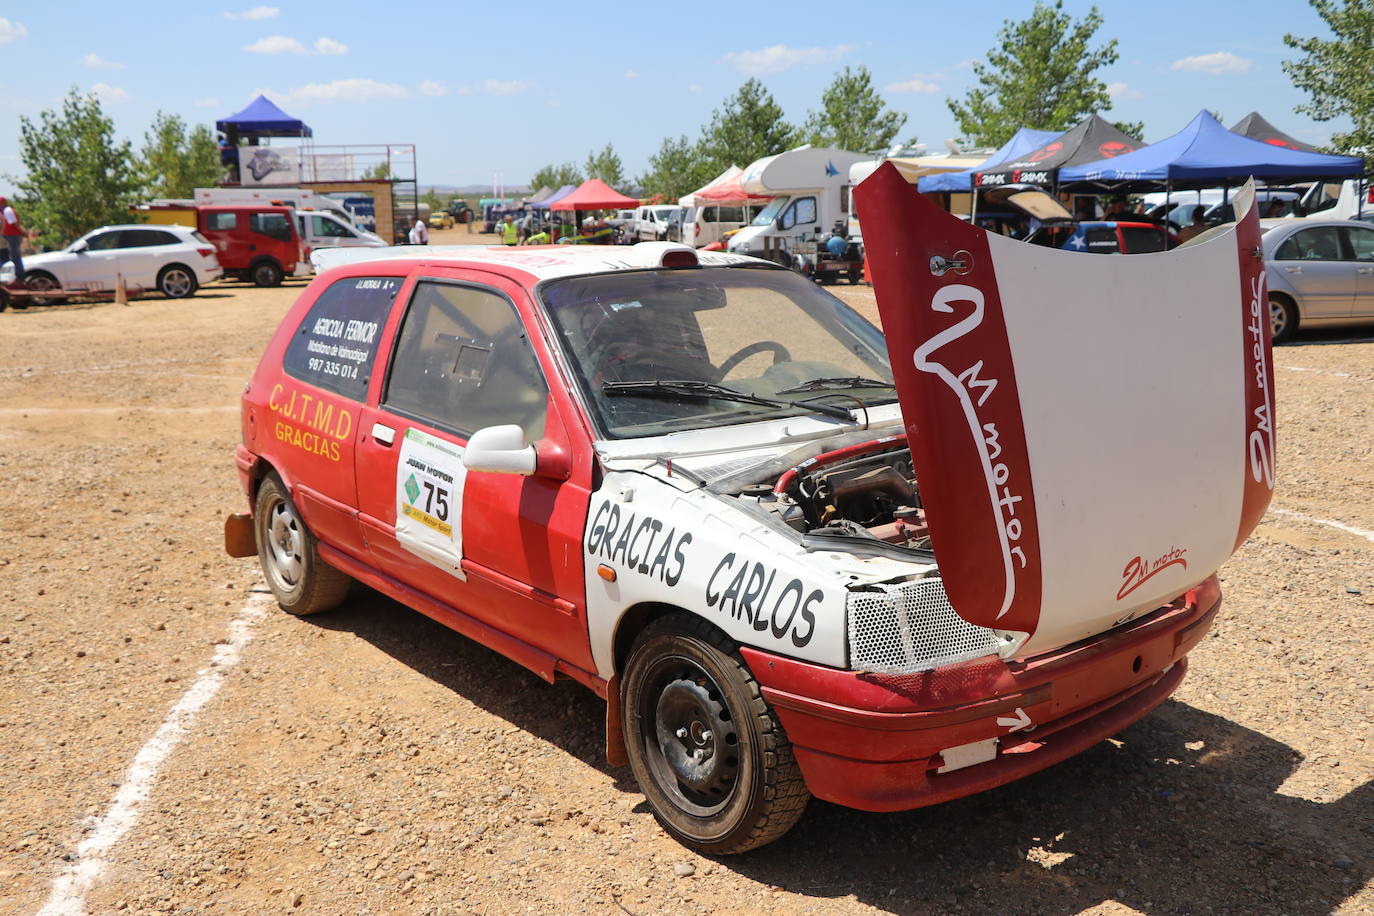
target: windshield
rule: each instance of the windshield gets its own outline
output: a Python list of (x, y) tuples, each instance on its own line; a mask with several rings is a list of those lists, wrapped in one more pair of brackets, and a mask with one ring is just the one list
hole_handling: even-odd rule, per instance
[[(815, 403), (852, 409), (895, 401), (886, 349), (880, 332), (842, 302), (790, 270), (704, 268), (689, 270), (636, 271), (552, 280), (541, 285), (539, 292), (602, 433), (609, 438), (629, 438), (818, 412)], [(698, 394), (666, 392), (661, 388), (625, 383), (692, 382)], [(730, 393), (756, 396), (748, 400), (700, 395), (701, 385), (724, 386)]]
[(768, 226), (791, 200), (790, 196), (781, 196), (772, 199), (754, 219), (750, 225), (757, 226)]

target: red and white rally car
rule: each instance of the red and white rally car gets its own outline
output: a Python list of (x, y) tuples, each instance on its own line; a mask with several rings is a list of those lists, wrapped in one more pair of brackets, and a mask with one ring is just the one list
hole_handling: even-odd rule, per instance
[(234, 556), (257, 554), (281, 607), (299, 615), (330, 609), (355, 578), (516, 660), (547, 679), (570, 676), (606, 699), (608, 758), (629, 764), (661, 824), (682, 842), (705, 853), (742, 852), (776, 839), (798, 820), (810, 795), (872, 812), (915, 808), (1001, 785), (1076, 754), (1143, 716), (1173, 692), (1221, 603), (1215, 572), (1260, 519), (1273, 487), (1272, 389), (1262, 261), (1253, 213), (1233, 232), (1175, 252), (1092, 260), (988, 235), (932, 208), (889, 166), (856, 190), (886, 336), (814, 283), (762, 261), (657, 242), (624, 248), (340, 250), (285, 317), (244, 394), (237, 465), (252, 512), (230, 517), (225, 542)]

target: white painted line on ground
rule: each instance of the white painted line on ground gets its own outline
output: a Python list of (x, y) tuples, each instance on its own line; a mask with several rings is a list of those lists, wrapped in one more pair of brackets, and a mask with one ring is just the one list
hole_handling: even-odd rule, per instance
[(1302, 521), (1326, 526), (1338, 529), (1370, 541), (1374, 543), (1374, 531), (1364, 529), (1342, 523), (1337, 521), (1324, 519), (1287, 509), (1270, 507), (1269, 512), (1273, 514), (1287, 517)]
[(1374, 379), (1368, 378), (1334, 370), (1326, 370), (1315, 368), (1283, 365), (1279, 365), (1275, 368), (1298, 372), (1306, 372), (1353, 380), (1367, 383), (1374, 382)]
[(148, 798), (162, 764), (193, 725), (197, 714), (215, 695), (223, 684), (227, 671), (239, 661), (242, 651), (255, 635), (255, 629), (272, 599), (270, 591), (255, 589), (230, 623), (228, 639), (217, 646), (209, 664), (173, 707), (152, 738), (140, 749), (107, 810), (94, 824), (89, 833), (77, 846), (72, 862), (56, 878), (48, 900), (36, 916), (86, 916), (85, 896), (104, 871), (109, 853), (137, 822), (142, 803)]
[(241, 409), (239, 405), (160, 407), (127, 405), (103, 407), (20, 407), (0, 408), (0, 417), (7, 417), (33, 415), (82, 414), (162, 413), (195, 413), (233, 411), (237, 412)]

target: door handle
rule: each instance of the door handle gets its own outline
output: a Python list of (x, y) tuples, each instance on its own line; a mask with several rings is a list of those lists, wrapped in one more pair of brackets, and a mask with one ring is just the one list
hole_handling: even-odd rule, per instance
[(1283, 269), (1285, 272), (1295, 274), (1300, 274), (1303, 272), (1301, 266), (1285, 266)]
[(1374, 274), (1374, 267), (1362, 267), (1357, 269), (1358, 274), (1369, 275)]
[(382, 445), (389, 447), (394, 443), (395, 433), (395, 429), (380, 423), (374, 423), (371, 432), (373, 439)]

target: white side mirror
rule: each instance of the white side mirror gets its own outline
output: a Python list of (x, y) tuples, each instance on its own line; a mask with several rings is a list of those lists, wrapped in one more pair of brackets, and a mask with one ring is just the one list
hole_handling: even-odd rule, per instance
[(521, 426), (511, 424), (485, 427), (474, 432), (468, 441), (463, 458), (464, 467), (471, 471), (520, 474), (526, 476), (534, 474), (537, 466), (537, 457), (535, 448), (527, 443)]
[(78, 241), (71, 246), (71, 251), (78, 254), (83, 253), (88, 249), (87, 243), (83, 241)]

